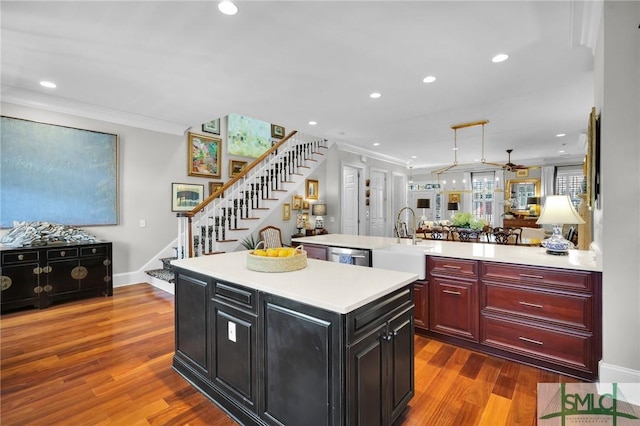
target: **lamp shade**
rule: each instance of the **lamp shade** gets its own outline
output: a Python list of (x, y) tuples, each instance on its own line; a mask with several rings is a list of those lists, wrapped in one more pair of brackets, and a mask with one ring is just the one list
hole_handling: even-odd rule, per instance
[(448, 206), (447, 208), (448, 210), (457, 211), (458, 209), (458, 203), (454, 202), (450, 202), (446, 205)]
[(579, 215), (575, 209), (568, 195), (555, 195), (553, 196), (547, 196), (540, 216), (536, 223), (539, 224), (549, 224), (553, 225), (562, 224), (585, 224), (584, 220)]
[(527, 204), (530, 205), (536, 205), (540, 204), (540, 198), (538, 197), (528, 197), (527, 200)]
[(322, 203), (317, 203), (312, 205), (312, 215), (318, 216), (322, 216), (326, 215), (326, 204)]
[(421, 208), (426, 209), (430, 208), (430, 199), (417, 199), (417, 208)]

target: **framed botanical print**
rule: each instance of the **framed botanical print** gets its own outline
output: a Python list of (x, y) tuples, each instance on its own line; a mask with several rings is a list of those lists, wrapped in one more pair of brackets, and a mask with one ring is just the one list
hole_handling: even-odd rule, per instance
[(298, 195), (294, 195), (292, 198), (292, 209), (297, 210), (303, 209), (302, 208), (302, 204), (303, 200), (302, 197)]
[(290, 220), (291, 216), (291, 207), (289, 203), (283, 203), (282, 208), (282, 220)]
[(220, 135), (220, 118), (213, 120), (202, 124), (202, 131), (205, 132)]
[(221, 157), (222, 139), (200, 135), (189, 132), (188, 137), (188, 176), (194, 176), (212, 178), (220, 178), (221, 172)]

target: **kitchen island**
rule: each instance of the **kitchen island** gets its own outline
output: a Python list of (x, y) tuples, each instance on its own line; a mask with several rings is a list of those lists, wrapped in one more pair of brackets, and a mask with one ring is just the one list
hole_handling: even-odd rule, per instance
[(172, 261), (176, 271), (175, 312), (176, 348), (173, 365), (179, 373), (242, 424), (261, 425), (306, 425), (391, 424), (402, 412), (413, 395), (414, 384), (413, 369), (413, 320), (412, 283), (418, 278), (415, 274), (331, 263), (310, 259), (303, 270), (281, 273), (265, 273), (247, 270), (247, 251)]
[(565, 256), (549, 255), (542, 247), (534, 247), (432, 240), (421, 240), (415, 245), (408, 239), (329, 234), (320, 236), (296, 238), (292, 241), (321, 252), (322, 247), (345, 247), (372, 251), (372, 267), (416, 273), (420, 278), (414, 283), (415, 329), (421, 334), (464, 347), (587, 380), (597, 380), (599, 363), (602, 353), (602, 256), (594, 251), (572, 250)]

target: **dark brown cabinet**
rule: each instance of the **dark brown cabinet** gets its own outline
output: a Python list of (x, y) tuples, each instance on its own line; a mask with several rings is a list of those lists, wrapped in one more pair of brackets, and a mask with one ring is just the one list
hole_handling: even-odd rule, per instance
[(2, 311), (28, 306), (43, 308), (59, 301), (99, 295), (111, 296), (113, 290), (111, 256), (112, 244), (105, 242), (95, 243), (55, 244), (47, 246), (28, 248), (2, 248), (0, 252), (2, 260), (1, 266), (2, 296)]
[(303, 424), (308, 425), (391, 425), (406, 407), (414, 392), (414, 369), (412, 284), (346, 314), (337, 313), (186, 270), (176, 268), (176, 348), (173, 365), (179, 373), (232, 415), (242, 424), (253, 425)]
[(427, 280), (418, 280), (413, 283), (414, 320), (415, 328), (418, 330), (429, 330), (429, 289)]
[(478, 301), (477, 294), (478, 290), (477, 273), (478, 261), (435, 257), (429, 257), (428, 263), (430, 296), (430, 329), (440, 333), (477, 342), (479, 333), (478, 324)]

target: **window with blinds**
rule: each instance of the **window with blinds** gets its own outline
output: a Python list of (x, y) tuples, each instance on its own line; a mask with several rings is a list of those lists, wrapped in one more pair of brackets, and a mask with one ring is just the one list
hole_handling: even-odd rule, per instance
[(581, 201), (578, 195), (586, 191), (586, 183), (582, 165), (575, 165), (573, 166), (560, 166), (556, 168), (555, 191), (555, 195), (569, 195), (573, 204), (577, 209)]
[(476, 219), (484, 219), (490, 224), (494, 224), (494, 214), (495, 208), (494, 203), (495, 172), (482, 172), (480, 173), (472, 173), (472, 213)]

